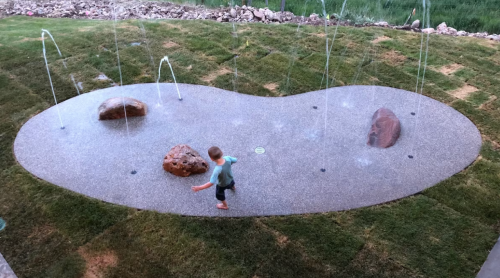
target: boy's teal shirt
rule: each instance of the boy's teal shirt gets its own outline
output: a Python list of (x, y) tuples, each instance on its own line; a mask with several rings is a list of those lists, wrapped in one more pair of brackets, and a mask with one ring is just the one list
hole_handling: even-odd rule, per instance
[(224, 156), (225, 162), (223, 165), (218, 165), (214, 168), (213, 173), (210, 179), (210, 183), (218, 185), (220, 187), (225, 187), (230, 184), (233, 180), (233, 175), (231, 167), (231, 165), (237, 162), (237, 159), (233, 157), (229, 156)]

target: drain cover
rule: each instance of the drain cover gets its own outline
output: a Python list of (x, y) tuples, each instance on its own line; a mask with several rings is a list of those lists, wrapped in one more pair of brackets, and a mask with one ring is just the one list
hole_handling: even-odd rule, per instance
[(0, 231), (4, 229), (6, 225), (6, 223), (1, 217), (0, 219)]
[(255, 153), (260, 154), (261, 154), (265, 153), (265, 149), (262, 147), (258, 147), (255, 149)]

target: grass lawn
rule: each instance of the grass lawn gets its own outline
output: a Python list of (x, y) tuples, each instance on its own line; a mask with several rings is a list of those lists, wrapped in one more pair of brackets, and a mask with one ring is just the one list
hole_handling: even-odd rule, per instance
[[(0, 21), (0, 214), (7, 222), (7, 228), (0, 233), (0, 250), (19, 277), (358, 277), (475, 277), (500, 232), (500, 44), (478, 39), (431, 36), (424, 94), (452, 106), (470, 118), (480, 128), (484, 143), (480, 158), (464, 171), (417, 195), (382, 205), (342, 212), (278, 217), (240, 218), (199, 218), (137, 210), (101, 202), (57, 187), (34, 177), (15, 162), (12, 147), (17, 132), (29, 118), (54, 104), (43, 59), (40, 29), (45, 28), (51, 31), (67, 60), (66, 70), (51, 41), (47, 41), (47, 52), (55, 90), (60, 102), (77, 95), (69, 76), (70, 72), (83, 86), (83, 93), (111, 86), (110, 82), (93, 80), (102, 72), (118, 83), (119, 79), (112, 21), (100, 21), (11, 17)], [(237, 38), (231, 34), (232, 25), (208, 21), (144, 21), (130, 20), (117, 23), (117, 36), (124, 84), (146, 83), (155, 81), (157, 69), (151, 65), (150, 51), (156, 64), (165, 54), (170, 57), (178, 82), (213, 86), (259, 96), (283, 96), (319, 90), (326, 58), (324, 28), (308, 26), (284, 25), (237, 24)], [(334, 85), (371, 84), (394, 87), (414, 91), (420, 50), (420, 34), (377, 28), (356, 29), (340, 27), (331, 58), (331, 72), (336, 78)], [(233, 87), (233, 57), (236, 53), (239, 78)], [(161, 81), (172, 81), (165, 67)], [(144, 42), (143, 25), (148, 43)], [(142, 42), (138, 47), (131, 42)]]

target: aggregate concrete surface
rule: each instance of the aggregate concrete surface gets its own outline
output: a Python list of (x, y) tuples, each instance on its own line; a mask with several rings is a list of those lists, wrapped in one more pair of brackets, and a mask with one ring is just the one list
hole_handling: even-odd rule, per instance
[[(160, 85), (162, 95), (160, 100), (155, 84), (140, 84), (108, 88), (81, 95), (60, 103), (59, 107), (65, 128), (61, 130), (55, 105), (29, 120), (20, 130), (14, 144), (15, 155), (20, 164), (37, 177), (62, 187), (105, 201), (132, 207), (186, 215), (207, 216), (238, 216), (283, 215), (344, 210), (378, 204), (415, 194), (457, 173), (472, 163), (479, 153), (482, 141), (479, 131), (471, 121), (451, 107), (427, 97), (399, 89), (375, 86), (348, 86), (278, 98), (250, 96), (206, 86), (178, 84), (183, 100), (178, 100), (174, 84), (166, 83)], [(238, 158), (238, 163), (233, 166), (237, 190), (226, 194), (230, 209), (226, 211), (216, 210), (215, 187), (195, 193), (191, 191), (191, 186), (208, 182), (214, 163), (207, 173), (184, 178), (174, 176), (162, 169), (162, 161), (167, 152), (177, 144), (188, 144), (210, 162), (207, 151), (213, 145), (219, 146), (224, 153)], [(380, 107), (391, 109), (401, 121), (402, 130), (400, 138), (393, 147), (384, 150), (366, 146), (372, 115)], [(97, 108), (106, 99), (119, 96), (133, 97), (149, 105), (147, 117), (128, 118), (129, 130), (128, 136), (124, 119), (109, 121), (98, 121)], [(263, 147), (265, 151), (262, 155), (255, 152), (256, 147)]]
[(0, 255), (0, 278), (17, 278), (17, 277), (12, 270), (7, 262), (2, 255), (1, 253)]
[(487, 258), (487, 259), (481, 268), (476, 278), (500, 278), (500, 239), (499, 239), (496, 244), (490, 252), (490, 253)]

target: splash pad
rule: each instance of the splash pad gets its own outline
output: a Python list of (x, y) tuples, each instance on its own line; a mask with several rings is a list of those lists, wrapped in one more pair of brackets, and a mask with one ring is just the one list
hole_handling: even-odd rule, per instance
[[(52, 107), (32, 118), (21, 129), (14, 143), (15, 155), (20, 164), (37, 177), (73, 191), (108, 202), (143, 209), (197, 216), (248, 216), (281, 215), (345, 210), (378, 204), (412, 195), (434, 185), (462, 170), (475, 160), (481, 147), (481, 136), (474, 124), (464, 116), (449, 106), (421, 95), (398, 89), (376, 86), (345, 86), (280, 98), (257, 97), (205, 86), (178, 84), (184, 99), (179, 102), (175, 97), (175, 84), (163, 83), (160, 88), (169, 94), (158, 106), (157, 84), (140, 84), (103, 89), (75, 97), (59, 104), (60, 113), (65, 117), (65, 129), (60, 129), (56, 108)], [(221, 211), (215, 208), (214, 189), (193, 193), (189, 187), (207, 182), (213, 167), (205, 174), (182, 178), (166, 173), (162, 168), (162, 160), (166, 153), (176, 144), (188, 144), (209, 161), (206, 150), (216, 144), (227, 154), (240, 159), (233, 169), (238, 190), (227, 195), (231, 210)], [(391, 108), (401, 121), (402, 133), (396, 145), (387, 149), (372, 148), (366, 145), (372, 115), (380, 107)], [(125, 128), (125, 119), (102, 122), (98, 121), (97, 108), (103, 100), (121, 95), (138, 99), (148, 104), (149, 112), (145, 117), (128, 119), (129, 135)], [(420, 111), (413, 110), (420, 101)], [(328, 125), (324, 126), (325, 117), (329, 118)], [(130, 174), (132, 169), (138, 172), (134, 175)], [(266, 150), (256, 152), (257, 147)]]

